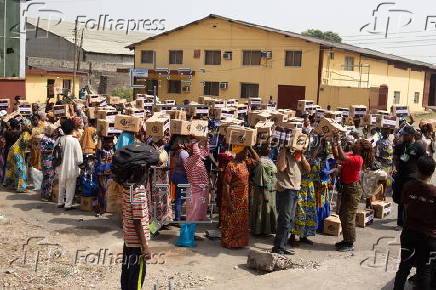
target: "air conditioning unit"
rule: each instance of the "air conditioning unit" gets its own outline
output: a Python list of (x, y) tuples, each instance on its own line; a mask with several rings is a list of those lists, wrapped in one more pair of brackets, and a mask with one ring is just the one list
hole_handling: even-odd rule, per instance
[(232, 53), (231, 51), (227, 51), (223, 53), (223, 58), (227, 60), (232, 60)]
[(227, 83), (229, 82), (220, 82), (220, 89), (227, 89), (229, 84)]
[(183, 86), (182, 90), (184, 91), (182, 92), (190, 92), (191, 91), (191, 87), (189, 86)]
[(272, 51), (261, 51), (261, 57), (264, 58), (268, 59), (272, 59)]

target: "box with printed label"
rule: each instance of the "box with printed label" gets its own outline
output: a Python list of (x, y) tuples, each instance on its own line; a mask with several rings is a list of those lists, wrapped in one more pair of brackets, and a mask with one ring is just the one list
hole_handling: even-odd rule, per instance
[(202, 120), (192, 120), (191, 123), (190, 131), (190, 135), (200, 138), (207, 138), (208, 134), (208, 121)]
[(257, 142), (265, 142), (269, 140), (272, 135), (273, 132), (274, 122), (270, 121), (266, 121), (264, 122), (258, 122), (255, 127), (257, 130)]
[(170, 110), (165, 112), (170, 116), (170, 119), (185, 120), (186, 120), (186, 111), (176, 110)]
[(366, 209), (362, 210), (359, 210), (356, 215), (356, 226), (363, 228), (372, 223), (373, 223), (374, 219), (374, 210), (372, 209)]
[(250, 106), (261, 106), (262, 104), (262, 99), (260, 98), (250, 98), (249, 101)]
[(0, 110), (10, 111), (9, 110), (10, 104), (10, 100), (8, 99), (0, 99)]
[(108, 104), (111, 105), (115, 105), (120, 104), (121, 100), (121, 98), (116, 96), (108, 96), (106, 99)]
[(377, 127), (381, 128), (385, 128), (394, 129), (399, 127), (399, 118), (394, 116), (387, 116), (381, 115), (383, 116), (379, 116), (377, 120)]
[(97, 126), (96, 130), (98, 135), (101, 136), (111, 136), (120, 134), (123, 132), (120, 130), (115, 128), (115, 124), (106, 120), (97, 119)]
[(115, 118), (117, 114), (118, 116), (118, 111), (112, 110), (98, 110), (96, 113), (96, 118), (99, 119), (104, 119), (112, 123), (115, 123)]
[(331, 215), (331, 216), (325, 219), (324, 220), (323, 233), (329, 235), (335, 236), (339, 236), (340, 235), (342, 231), (341, 222), (338, 215), (334, 214)]
[(160, 137), (164, 136), (167, 131), (169, 131), (170, 125), (170, 121), (169, 117), (153, 117), (146, 120), (146, 132), (147, 136), (153, 136)]
[(340, 111), (341, 112), (343, 117), (349, 117), (350, 115), (350, 110), (351, 109), (342, 107), (338, 107), (337, 106), (336, 111)]
[(341, 123), (342, 121), (343, 115), (341, 111), (326, 111), (324, 117), (329, 118), (334, 120), (338, 123)]
[(87, 197), (81, 196), (80, 199), (80, 210), (82, 211), (89, 212), (93, 211), (94, 206), (93, 205), (95, 198), (93, 197)]
[(236, 107), (239, 103), (237, 99), (229, 99), (227, 100), (226, 101), (226, 106), (229, 107)]
[(256, 144), (257, 130), (257, 129), (246, 128), (242, 127), (241, 127), (232, 126), (227, 128), (227, 132), (226, 139), (229, 145), (234, 145), (249, 146), (253, 146)]
[(305, 111), (312, 107), (314, 105), (314, 101), (312, 100), (298, 100), (297, 105), (297, 110), (300, 111)]
[(317, 127), (315, 128), (314, 132), (321, 136), (333, 136), (347, 132), (346, 131), (346, 129), (341, 125), (334, 120), (329, 118), (322, 118), (319, 123)]
[(410, 107), (406, 106), (393, 105), (391, 110), (393, 115), (399, 117), (404, 117), (409, 115), (409, 108)]
[(146, 117), (145, 116), (145, 110), (143, 109), (134, 108), (130, 108), (126, 110), (126, 114), (137, 117), (142, 118)]
[(300, 132), (295, 132), (292, 137), (291, 148), (295, 151), (306, 151), (309, 144), (309, 139), (308, 135), (304, 134)]
[(53, 114), (57, 117), (69, 117), (70, 115), (69, 105), (55, 105), (53, 108)]
[(382, 219), (389, 215), (391, 212), (391, 204), (390, 202), (380, 201), (374, 201), (376, 202), (372, 202), (371, 205), (374, 210), (374, 214), (375, 218), (380, 219)]
[(364, 116), (363, 116), (361, 121), (361, 125), (368, 126), (376, 126), (377, 124), (377, 122), (378, 118), (382, 115), (373, 114), (369, 114)]
[(354, 117), (362, 117), (367, 114), (367, 107), (363, 105), (353, 105), (350, 107), (349, 116)]
[(138, 117), (131, 116), (125, 115), (116, 115), (114, 120), (115, 124), (114, 128), (120, 130), (124, 131), (133, 132), (135, 133), (140, 131), (143, 119)]
[(170, 122), (170, 134), (173, 135), (190, 135), (191, 122), (190, 121), (175, 119), (171, 119)]

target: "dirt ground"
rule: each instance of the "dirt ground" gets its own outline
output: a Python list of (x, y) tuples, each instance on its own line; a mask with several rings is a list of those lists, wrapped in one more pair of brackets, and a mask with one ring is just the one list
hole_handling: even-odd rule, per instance
[[(355, 251), (348, 253), (339, 253), (334, 250), (334, 244), (340, 237), (318, 235), (312, 239), (316, 243), (312, 246), (302, 246), (296, 249), (296, 255), (291, 258), (299, 266), (294, 269), (266, 274), (248, 269), (246, 265), (248, 249), (230, 250), (222, 248), (217, 240), (197, 241), (197, 248), (179, 248), (174, 246), (178, 233), (178, 228), (173, 227), (169, 230), (163, 231), (149, 243), (156, 256), (147, 266), (147, 275), (143, 289), (168, 289), (169, 284), (175, 289), (253, 289), (349, 289), (389, 289), (394, 277), (399, 249), (398, 240), (400, 232), (394, 230), (396, 211), (395, 205), (392, 213), (385, 220), (377, 220), (367, 228), (358, 228), (358, 239)], [(100, 217), (78, 210), (66, 212), (61, 209), (57, 209), (54, 203), (41, 202), (37, 193), (0, 192), (0, 225), (1, 229), (0, 248), (0, 288), (25, 289), (60, 289), (73, 288), (119, 289), (120, 272), (119, 256), (122, 252), (122, 234), (117, 217), (110, 214)], [(270, 249), (273, 237), (251, 238), (251, 247), (262, 249)], [(216, 228), (216, 224), (201, 225), (198, 232), (204, 237), (204, 230)]]

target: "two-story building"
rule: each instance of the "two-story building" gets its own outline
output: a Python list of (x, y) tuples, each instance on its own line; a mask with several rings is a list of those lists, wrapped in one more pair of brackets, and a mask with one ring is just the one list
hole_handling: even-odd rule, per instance
[(135, 68), (148, 69), (148, 76), (146, 81), (139, 80), (137, 84), (143, 84), (147, 88), (137, 90), (137, 93), (156, 93), (162, 99), (174, 99), (179, 103), (186, 99), (196, 100), (198, 96), (205, 95), (227, 98), (238, 98), (261, 97), (266, 101), (271, 97), (278, 102), (279, 108), (295, 108), (298, 99), (312, 99), (324, 107), (330, 104), (332, 107), (359, 104), (387, 109), (394, 104), (409, 105), (412, 111), (420, 111), (425, 106), (436, 104), (436, 71), (433, 65), (342, 43), (336, 43), (302, 35), (295, 33), (257, 25), (216, 15), (210, 15), (204, 18), (127, 46), (135, 51)]

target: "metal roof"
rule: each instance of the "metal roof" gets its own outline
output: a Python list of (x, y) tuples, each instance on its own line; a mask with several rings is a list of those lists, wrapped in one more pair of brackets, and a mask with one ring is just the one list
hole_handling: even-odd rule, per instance
[[(133, 42), (143, 40), (154, 34), (152, 34), (141, 32), (130, 32), (126, 35), (126, 31), (112, 30), (99, 30), (95, 29), (91, 30), (85, 28), (84, 33), (83, 48), (86, 52), (90, 52), (106, 54), (129, 55), (133, 55), (133, 52), (126, 48), (127, 45)], [(59, 23), (53, 20), (39, 19), (39, 24), (37, 24), (38, 19), (34, 18), (27, 18), (27, 24), (30, 24), (35, 27), (38, 25), (38, 28), (52, 33), (74, 44), (74, 33), (75, 23), (63, 21)], [(79, 26), (78, 38), (80, 42), (82, 28), (85, 26)]]
[(387, 54), (382, 52), (371, 49), (359, 47), (344, 43), (338, 43), (303, 35), (296, 33), (277, 29), (266, 26), (258, 25), (243, 21), (229, 18), (214, 14), (210, 14), (204, 18), (195, 21), (168, 31), (129, 45), (128, 48), (133, 49), (137, 45), (141, 44), (147, 41), (152, 40), (184, 28), (191, 25), (196, 24), (207, 19), (219, 19), (242, 25), (259, 29), (266, 31), (280, 34), (289, 37), (298, 38), (310, 42), (319, 44), (323, 47), (328, 48), (334, 48), (361, 54), (368, 57), (403, 63), (410, 65), (428, 68), (429, 69), (436, 69), (436, 65), (416, 60), (406, 58), (391, 54)]

